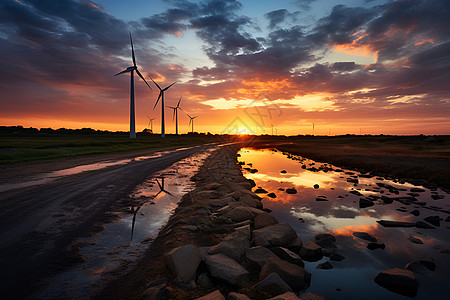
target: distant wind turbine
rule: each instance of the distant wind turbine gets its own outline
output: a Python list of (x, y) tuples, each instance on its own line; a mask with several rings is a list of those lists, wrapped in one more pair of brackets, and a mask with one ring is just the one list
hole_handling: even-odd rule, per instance
[(193, 130), (194, 126), (194, 119), (198, 117), (199, 116), (192, 117), (188, 114), (187, 114), (190, 119), (189, 125), (193, 124), (192, 125), (192, 133), (194, 132), (194, 128)]
[(135, 109), (134, 88), (134, 71), (137, 71), (136, 72), (141, 79), (146, 83), (148, 87), (149, 87), (151, 91), (152, 89), (143, 76), (139, 71), (137, 67), (136, 62), (133, 45), (132, 38), (130, 32), (130, 40), (131, 44), (132, 56), (133, 66), (129, 67), (123, 71), (116, 74), (114, 75), (116, 76), (124, 73), (128, 73), (128, 71), (131, 75), (130, 88), (130, 138), (136, 138), (135, 127)]
[(152, 121), (156, 119), (156, 116), (155, 118), (151, 118), (147, 115), (148, 120), (149, 118), (149, 124), (148, 122), (147, 129), (150, 124), (151, 128), (152, 129), (150, 129), (153, 134), (153, 130)]
[(274, 126), (275, 125), (271, 124), (272, 134), (273, 137), (273, 132)]
[(314, 134), (314, 128), (315, 124), (316, 123), (312, 122), (313, 136)]
[(178, 113), (177, 115), (178, 109), (183, 109), (180, 107), (180, 103), (182, 98), (181, 96), (176, 107), (171, 106), (167, 106), (170, 108), (174, 110), (173, 119), (175, 119), (176, 125), (176, 135), (178, 135)]
[(163, 89), (150, 77), (153, 82), (158, 88), (160, 91), (160, 93), (153, 109), (155, 109), (157, 105), (160, 98), (161, 98), (161, 137), (164, 138), (165, 136), (165, 127), (164, 108), (164, 92), (170, 88), (170, 87), (176, 83), (176, 82), (173, 83)]

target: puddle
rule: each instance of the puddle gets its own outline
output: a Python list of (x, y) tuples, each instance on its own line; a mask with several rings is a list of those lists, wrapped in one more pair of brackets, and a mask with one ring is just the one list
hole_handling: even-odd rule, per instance
[(138, 156), (133, 158), (113, 161), (106, 161), (90, 164), (82, 165), (70, 168), (60, 170), (48, 173), (39, 174), (35, 176), (31, 179), (23, 182), (3, 184), (0, 185), (0, 192), (17, 189), (24, 188), (36, 185), (45, 184), (65, 176), (73, 175), (85, 172), (103, 169), (113, 166), (118, 166), (127, 164), (134, 161), (141, 161), (160, 157), (168, 153), (176, 152), (188, 149), (194, 147), (186, 147), (180, 148), (174, 150), (158, 152), (152, 155), (144, 156)]
[[(444, 221), (450, 214), (450, 195), (439, 189), (433, 190), (407, 183), (401, 183), (348, 170), (342, 170), (329, 164), (323, 164), (307, 159), (267, 149), (263, 150), (241, 149), (239, 161), (252, 164), (244, 166), (244, 175), (256, 181), (256, 186), (276, 194), (276, 198), (271, 198), (264, 194), (259, 194), (263, 199), (264, 207), (271, 209), (274, 216), (281, 222), (288, 222), (305, 242), (316, 234), (328, 232), (336, 236), (337, 240), (338, 253), (347, 258), (339, 262), (331, 261), (334, 268), (329, 270), (316, 269), (317, 264), (330, 260), (326, 257), (319, 262), (305, 262), (306, 269), (312, 274), (311, 287), (306, 291), (320, 294), (327, 299), (408, 299), (408, 297), (393, 293), (374, 283), (373, 279), (379, 271), (398, 267), (402, 268), (414, 259), (432, 258), (436, 264), (436, 271), (417, 276), (420, 283), (419, 291), (415, 299), (444, 299), (448, 293), (447, 285), (450, 272), (450, 255), (443, 249), (450, 249), (450, 223)], [(380, 225), (375, 221), (384, 220), (411, 222), (423, 221), (427, 216), (437, 216), (441, 217), (440, 226), (434, 229), (402, 228), (388, 228)], [(369, 250), (367, 246), (368, 242), (351, 235), (355, 231), (363, 231), (371, 234), (386, 246), (385, 250)], [(373, 200), (374, 206), (360, 208), (360, 198)], [(407, 239), (410, 235), (419, 238), (424, 244), (415, 244)], [(289, 194), (280, 189), (296, 188), (297, 194)], [(394, 200), (391, 204), (387, 204), (382, 200), (383, 196)], [(419, 217), (410, 213), (415, 209), (420, 213)], [(420, 188), (419, 192), (413, 188)], [(318, 183), (318, 188), (313, 187)]]
[(104, 225), (104, 230), (89, 238), (79, 239), (75, 244), (80, 247), (79, 254), (85, 259), (84, 263), (62, 273), (47, 281), (48, 287), (37, 297), (44, 298), (87, 298), (100, 288), (102, 283), (118, 270), (122, 270), (131, 266), (140, 258), (151, 242), (153, 238), (156, 238), (160, 230), (167, 222), (182, 196), (193, 188), (193, 184), (190, 179), (210, 154), (220, 146), (216, 146), (188, 157), (157, 173), (137, 187), (130, 195), (131, 203), (136, 203), (135, 207), (130, 205), (127, 212), (119, 213), (119, 220)]

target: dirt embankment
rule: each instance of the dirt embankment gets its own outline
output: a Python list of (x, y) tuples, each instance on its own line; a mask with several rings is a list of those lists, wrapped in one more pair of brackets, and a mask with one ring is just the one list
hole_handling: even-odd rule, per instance
[[(269, 290), (254, 288), (255, 284), (273, 272), (279, 273), (281, 277), (277, 277), (278, 283), (288, 290), (299, 291), (309, 286), (310, 274), (302, 267), (303, 263), (297, 253), (293, 255), (299, 258), (296, 265), (278, 257), (268, 249), (284, 247), (299, 253), (303, 243), (292, 228), (287, 223), (280, 223), (263, 208), (259, 197), (250, 190), (255, 184), (245, 179), (237, 162), (236, 154), (238, 146), (225, 146), (211, 155), (193, 178), (197, 187), (183, 197), (174, 213), (151, 245), (143, 258), (131, 272), (112, 282), (99, 294), (94, 297), (98, 299), (194, 299), (213, 292), (228, 296), (233, 292), (244, 294), (253, 299), (267, 299), (283, 293), (279, 289)], [(290, 299), (299, 299), (294, 294), (289, 292)], [(174, 255), (168, 258), (169, 251)], [(244, 297), (230, 299), (249, 299)], [(284, 280), (288, 283), (279, 283)]]

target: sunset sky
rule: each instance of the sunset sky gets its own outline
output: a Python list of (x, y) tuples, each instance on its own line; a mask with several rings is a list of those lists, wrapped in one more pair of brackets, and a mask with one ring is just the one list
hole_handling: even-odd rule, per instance
[[(181, 108), (195, 118), (195, 131), (218, 133), (241, 133), (270, 134), (272, 123), (280, 135), (313, 134), (312, 124), (315, 123), (314, 134), (450, 134), (450, 0), (401, 0), (397, 1), (359, 0), (274, 0), (245, 1), (127, 0), (1, 0), (0, 8), (0, 125), (22, 125), (26, 127), (78, 128), (87, 127), (104, 130), (129, 130), (129, 74), (113, 75), (132, 65), (129, 32), (132, 32), (138, 68), (153, 87), (153, 93), (135, 76), (136, 96), (136, 129), (141, 132), (148, 124), (147, 115), (158, 118), (153, 123), (156, 133), (160, 130), (160, 106), (153, 110), (158, 93), (149, 76), (163, 86), (177, 82), (166, 94), (166, 105), (174, 105), (182, 95)], [(171, 110), (166, 108), (166, 133), (175, 132)], [(189, 120), (185, 113), (179, 113), (180, 133), (187, 133)]]

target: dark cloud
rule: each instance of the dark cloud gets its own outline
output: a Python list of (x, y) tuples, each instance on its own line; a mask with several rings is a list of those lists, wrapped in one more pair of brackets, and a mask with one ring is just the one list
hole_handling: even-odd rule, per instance
[(301, 8), (305, 10), (307, 10), (311, 8), (311, 3), (315, 2), (317, 0), (296, 0), (293, 2)]
[(285, 9), (278, 9), (280, 10), (275, 10), (265, 14), (265, 15), (269, 20), (269, 28), (272, 29), (285, 20), (285, 19), (289, 14), (289, 12)]

